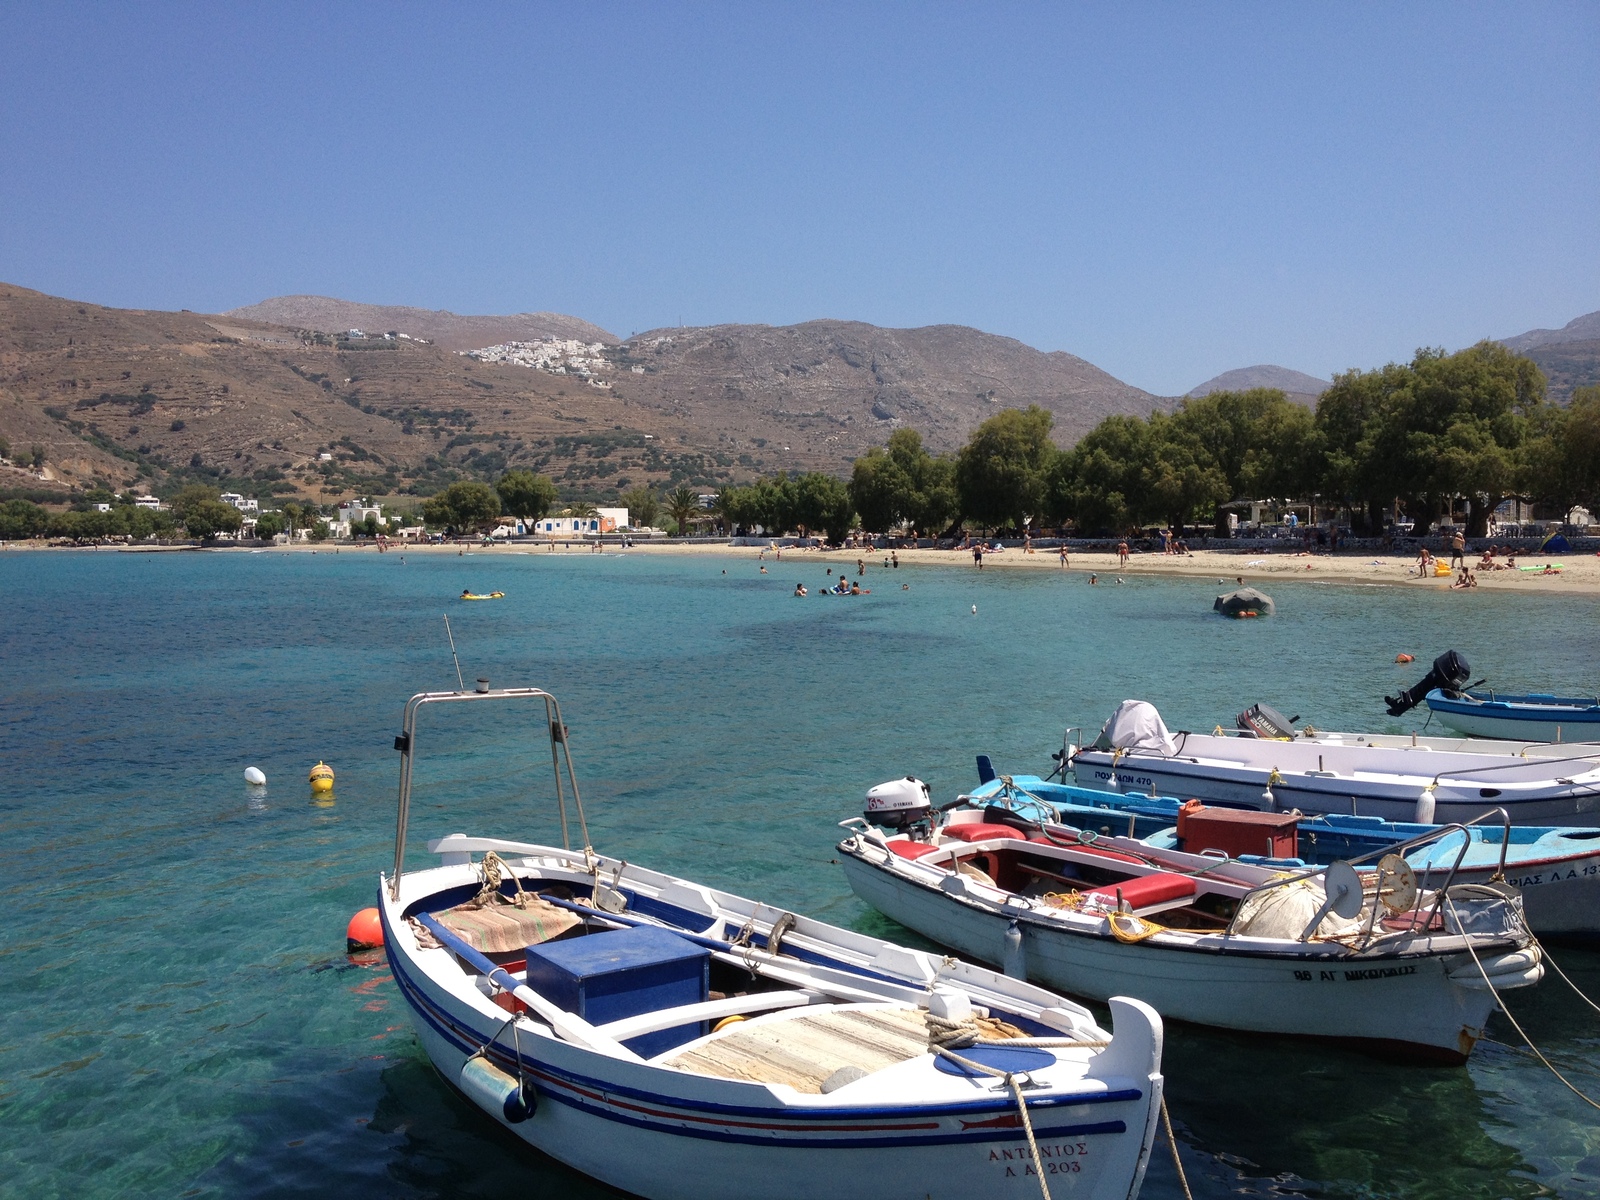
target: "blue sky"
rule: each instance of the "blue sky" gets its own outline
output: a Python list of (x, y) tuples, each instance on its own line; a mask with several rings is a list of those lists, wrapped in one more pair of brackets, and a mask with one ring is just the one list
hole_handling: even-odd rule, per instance
[(0, 280), (116, 306), (214, 311), (296, 291), (472, 312), (551, 310), (581, 315), (622, 335), (660, 325), (850, 318), (896, 327), (958, 322), (1082, 356), (1135, 385), (1172, 395), (1230, 367), (1272, 361), (1321, 375), (1565, 321), (1600, 307), (1600, 4), (1067, 4), (81, 5), (0, 3)]

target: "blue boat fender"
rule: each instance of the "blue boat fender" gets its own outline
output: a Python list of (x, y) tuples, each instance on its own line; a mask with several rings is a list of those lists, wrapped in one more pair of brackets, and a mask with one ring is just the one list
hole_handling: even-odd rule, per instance
[(459, 1086), (466, 1095), (490, 1114), (498, 1114), (509, 1124), (519, 1124), (533, 1115), (537, 1106), (537, 1095), (531, 1084), (526, 1085), (500, 1069), (481, 1055), (475, 1055), (466, 1059), (459, 1077)]

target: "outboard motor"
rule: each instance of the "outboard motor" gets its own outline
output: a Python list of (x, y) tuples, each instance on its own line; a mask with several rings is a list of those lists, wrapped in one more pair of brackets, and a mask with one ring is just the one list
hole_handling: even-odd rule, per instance
[(911, 775), (874, 786), (868, 791), (863, 816), (869, 823), (899, 832), (928, 835), (932, 828), (932, 815), (930, 790), (927, 784)]
[(1300, 717), (1285, 718), (1277, 710), (1262, 704), (1257, 704), (1237, 715), (1236, 726), (1248, 735), (1261, 739), (1274, 740), (1293, 740), (1295, 735), (1294, 724)]
[(1385, 696), (1389, 715), (1396, 717), (1402, 715), (1424, 700), (1429, 690), (1440, 689), (1448, 694), (1462, 690), (1470, 677), (1470, 665), (1456, 650), (1449, 650), (1434, 660), (1428, 674), (1413, 687), (1394, 696)]

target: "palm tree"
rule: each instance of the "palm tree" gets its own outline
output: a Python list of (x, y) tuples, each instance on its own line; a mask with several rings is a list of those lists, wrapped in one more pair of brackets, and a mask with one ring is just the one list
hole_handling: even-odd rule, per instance
[(591, 518), (598, 515), (598, 509), (593, 503), (578, 501), (569, 505), (564, 511), (564, 515), (576, 518)]
[(699, 495), (685, 483), (667, 495), (665, 499), (665, 505), (668, 512), (677, 523), (680, 537), (687, 534), (689, 522), (702, 513), (703, 509)]

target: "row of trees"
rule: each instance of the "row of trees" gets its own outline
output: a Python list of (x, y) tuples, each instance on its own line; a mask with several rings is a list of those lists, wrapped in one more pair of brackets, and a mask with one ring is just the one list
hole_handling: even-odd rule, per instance
[(1224, 531), (1228, 500), (1290, 496), (1347, 512), (1356, 529), (1377, 533), (1395, 505), (1423, 524), (1463, 509), (1471, 535), (1483, 536), (1492, 511), (1507, 497), (1520, 497), (1561, 515), (1574, 505), (1600, 502), (1600, 386), (1578, 389), (1567, 407), (1547, 402), (1544, 377), (1534, 362), (1487, 341), (1454, 354), (1422, 349), (1410, 363), (1340, 374), (1313, 411), (1273, 389), (1215, 393), (1145, 417), (1113, 416), (1103, 421), (1069, 451), (1057, 450), (1050, 441), (1052, 416), (1040, 408), (1003, 411), (984, 423), (954, 456), (931, 457), (911, 430), (896, 431), (886, 448), (857, 459), (849, 489), (863, 529), (879, 532), (906, 525), (931, 533), (961, 520), (992, 528), (1071, 524), (1085, 534), (1120, 531), (1155, 521), (1179, 527), (1202, 518)]

